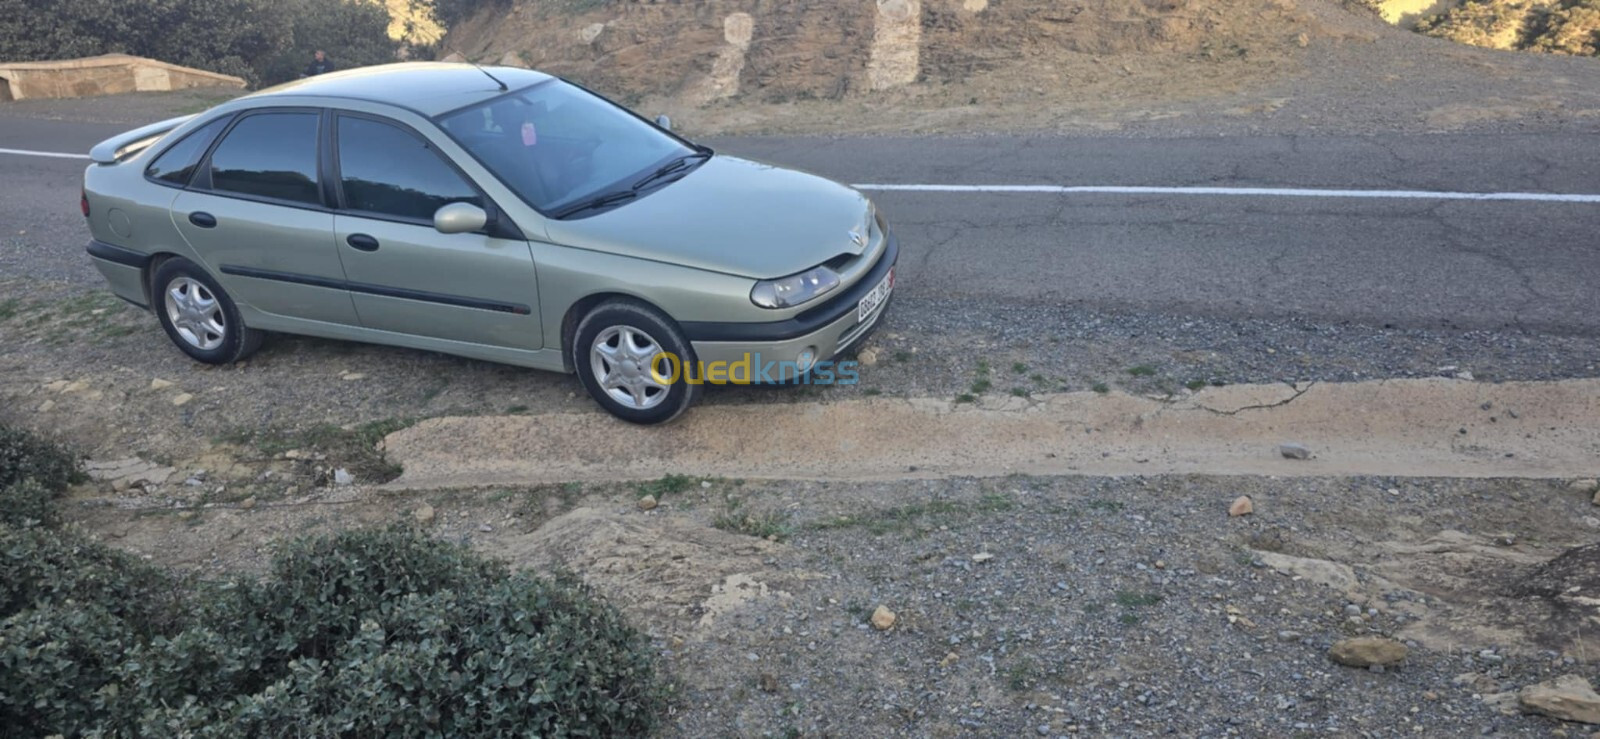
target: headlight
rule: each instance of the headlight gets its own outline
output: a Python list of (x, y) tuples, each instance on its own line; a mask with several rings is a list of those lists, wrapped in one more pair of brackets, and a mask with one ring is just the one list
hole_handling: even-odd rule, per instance
[(839, 275), (824, 266), (819, 266), (803, 273), (773, 280), (764, 280), (757, 283), (751, 291), (751, 301), (761, 307), (775, 309), (792, 307), (806, 303), (838, 287), (840, 283)]

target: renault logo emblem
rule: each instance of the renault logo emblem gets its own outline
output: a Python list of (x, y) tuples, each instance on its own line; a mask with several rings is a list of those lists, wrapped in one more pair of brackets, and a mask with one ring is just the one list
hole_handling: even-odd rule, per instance
[(853, 230), (848, 233), (853, 244), (858, 247), (865, 247), (865, 239), (861, 232)]

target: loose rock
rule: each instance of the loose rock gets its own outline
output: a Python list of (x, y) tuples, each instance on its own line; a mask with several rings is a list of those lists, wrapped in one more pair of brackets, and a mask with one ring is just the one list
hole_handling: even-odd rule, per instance
[(1303, 444), (1295, 443), (1287, 443), (1279, 445), (1279, 452), (1285, 458), (1299, 460), (1306, 460), (1311, 458), (1311, 450)]
[(1555, 679), (1523, 688), (1518, 695), (1518, 703), (1524, 712), (1535, 713), (1566, 721), (1573, 721), (1591, 724), (1600, 724), (1600, 695), (1596, 694), (1589, 682), (1581, 676), (1568, 674)]
[(175, 406), (182, 406), (188, 403), (194, 399), (193, 395), (189, 393), (180, 393), (172, 398), (171, 403)]
[(870, 622), (873, 627), (881, 632), (890, 629), (895, 623), (897, 618), (896, 614), (885, 606), (879, 605), (874, 611), (870, 618)]
[(1383, 637), (1359, 637), (1338, 642), (1329, 650), (1329, 657), (1335, 662), (1347, 666), (1364, 668), (1374, 666), (1389, 666), (1404, 662), (1409, 650), (1403, 643)]
[(637, 500), (637, 507), (643, 511), (648, 511), (658, 507), (658, 500), (652, 495), (647, 495)]
[(435, 519), (436, 515), (435, 509), (430, 505), (425, 504), (413, 512), (412, 516), (418, 523), (425, 526), (433, 523)]
[(1240, 496), (1233, 501), (1228, 510), (1229, 517), (1237, 517), (1253, 514), (1253, 502), (1249, 496)]
[(1600, 492), (1600, 480), (1591, 478), (1573, 480), (1569, 485), (1569, 488), (1577, 492), (1584, 493), (1593, 493)]
[(150, 384), (150, 390), (160, 390), (172, 387), (174, 383), (158, 378), (153, 378)]
[(878, 361), (877, 353), (871, 349), (865, 349), (858, 353), (857, 358), (861, 365), (866, 366), (874, 366)]
[(352, 484), (355, 481), (353, 475), (343, 468), (337, 468), (334, 473), (334, 481), (336, 485), (345, 486)]

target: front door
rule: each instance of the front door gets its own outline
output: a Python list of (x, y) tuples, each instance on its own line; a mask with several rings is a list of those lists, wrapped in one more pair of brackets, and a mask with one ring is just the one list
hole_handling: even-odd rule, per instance
[(177, 195), (172, 207), (173, 223), (235, 301), (271, 315), (358, 326), (356, 311), (344, 284), (346, 278), (334, 239), (334, 216), (323, 203), (318, 174), (319, 110), (282, 109), (245, 114), (227, 131), (186, 190)]
[(336, 117), (340, 209), (334, 219), (334, 235), (361, 324), (372, 329), (481, 345), (532, 350), (544, 346), (537, 299), (537, 282), (530, 246), (525, 240), (501, 238), (484, 233), (443, 234), (433, 227), (433, 214), (448, 203), (467, 202), (492, 211), (493, 205), (419, 135), (395, 122), (343, 112)]

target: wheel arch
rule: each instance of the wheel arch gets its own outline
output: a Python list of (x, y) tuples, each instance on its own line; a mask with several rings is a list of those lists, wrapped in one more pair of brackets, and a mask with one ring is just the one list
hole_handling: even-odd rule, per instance
[(655, 304), (636, 295), (613, 291), (603, 291), (584, 296), (571, 304), (563, 316), (560, 331), (560, 350), (565, 371), (571, 373), (576, 371), (571, 349), (574, 343), (577, 329), (584, 317), (598, 306), (611, 300), (633, 303), (654, 311), (676, 326), (678, 322), (672, 316)]
[(179, 253), (163, 251), (153, 254), (144, 268), (141, 281), (143, 285), (146, 302), (152, 311), (156, 310), (156, 299), (157, 289), (154, 283), (155, 276), (166, 262), (176, 258), (183, 258)]

